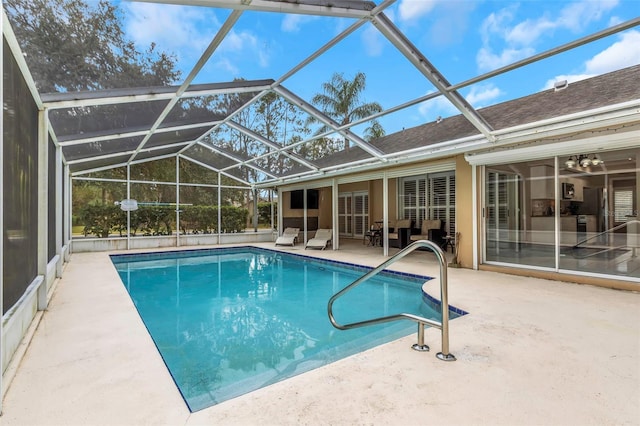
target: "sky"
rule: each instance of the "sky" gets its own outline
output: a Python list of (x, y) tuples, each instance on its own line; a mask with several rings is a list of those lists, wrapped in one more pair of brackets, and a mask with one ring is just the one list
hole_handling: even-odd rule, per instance
[[(384, 12), (452, 85), (640, 16), (640, 0), (528, 1), (397, 0)], [(353, 23), (350, 19), (246, 11), (194, 81), (200, 83), (231, 81), (236, 78), (253, 79), (278, 79)], [(282, 84), (308, 102), (337, 71), (350, 80), (359, 72), (365, 73), (367, 83), (362, 102), (378, 102), (386, 110), (437, 90), (372, 24), (367, 23)], [(640, 26), (459, 90), (476, 109), (552, 88), (555, 81), (565, 80), (571, 82), (623, 68), (640, 63)], [(175, 55), (183, 77), (187, 75), (229, 15), (230, 10), (191, 6), (181, 6), (140, 2), (122, 2), (126, 35), (140, 47), (155, 43), (158, 49)], [(380, 118), (387, 134), (459, 113), (443, 96)]]

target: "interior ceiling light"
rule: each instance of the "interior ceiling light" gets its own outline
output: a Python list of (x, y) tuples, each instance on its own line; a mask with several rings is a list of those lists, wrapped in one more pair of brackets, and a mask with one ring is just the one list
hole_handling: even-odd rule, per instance
[(605, 162), (600, 159), (598, 155), (594, 154), (593, 155), (585, 154), (581, 154), (579, 155), (571, 155), (564, 163), (567, 168), (572, 168), (577, 166), (583, 168), (589, 167), (590, 165), (596, 166)]
[(587, 167), (591, 165), (591, 160), (588, 156), (584, 155), (581, 155), (579, 159), (579, 163), (582, 168)]

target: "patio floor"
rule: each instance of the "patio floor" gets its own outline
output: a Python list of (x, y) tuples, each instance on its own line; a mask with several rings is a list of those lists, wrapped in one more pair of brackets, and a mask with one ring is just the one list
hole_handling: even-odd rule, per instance
[[(434, 354), (440, 350), (440, 330), (428, 329), (425, 334), (432, 351), (424, 354), (409, 349), (416, 340), (415, 334), (195, 413), (189, 412), (106, 253), (74, 253), (54, 291), (48, 310), (44, 313), (4, 399), (2, 425), (80, 424), (85, 425), (199, 424), (358, 425), (418, 424), (567, 425), (640, 425), (640, 297), (638, 293), (467, 269), (449, 269), (449, 303), (471, 313), (450, 323), (450, 349), (458, 361), (447, 363), (437, 360)], [(305, 251), (302, 245), (278, 249), (374, 266), (382, 262), (381, 248), (367, 247), (355, 240), (343, 244), (340, 251)], [(438, 267), (432, 253), (413, 253), (394, 265), (394, 269), (437, 277)], [(431, 293), (438, 298), (437, 279), (427, 284)], [(273, 243), (255, 245), (273, 247)]]

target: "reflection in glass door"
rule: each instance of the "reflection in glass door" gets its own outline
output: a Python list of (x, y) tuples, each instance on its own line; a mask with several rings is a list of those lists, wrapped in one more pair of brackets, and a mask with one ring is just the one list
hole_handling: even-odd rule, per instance
[(591, 273), (626, 276), (632, 278), (640, 278), (640, 258), (637, 251), (640, 246), (638, 212), (638, 187), (640, 180), (639, 168), (640, 150), (635, 149), (593, 153), (582, 153), (569, 157), (560, 159), (559, 178), (562, 197), (560, 201), (560, 248), (559, 269), (564, 270), (574, 270), (583, 273)]
[(484, 175), (483, 224), (484, 228), (483, 261), (547, 269), (580, 274), (592, 274), (600, 276), (621, 276), (640, 281), (640, 218), (638, 214), (638, 198), (640, 149), (633, 149), (591, 152), (505, 164), (485, 166)]
[(484, 211), (486, 236), (486, 260), (502, 261), (500, 253), (505, 251), (510, 255), (520, 250), (521, 236), (520, 209), (521, 199), (521, 178), (517, 173), (492, 170), (487, 170), (486, 181), (485, 207)]

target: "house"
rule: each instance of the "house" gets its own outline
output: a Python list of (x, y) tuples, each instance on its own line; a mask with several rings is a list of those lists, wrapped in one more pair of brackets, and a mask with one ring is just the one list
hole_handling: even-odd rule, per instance
[[(638, 238), (638, 163), (640, 156), (640, 64), (628, 68), (561, 86), (478, 110), (499, 137), (496, 141), (489, 141), (461, 115), (435, 121), (374, 140), (371, 144), (389, 157), (388, 165), (362, 166), (327, 177), (280, 187), (283, 219), (303, 216), (303, 211), (288, 209), (288, 189), (313, 188), (320, 191), (321, 209), (307, 211), (307, 220), (319, 221), (321, 227), (334, 227), (342, 238), (361, 238), (375, 221), (392, 222), (398, 219), (413, 219), (415, 233), (425, 219), (442, 219), (449, 236), (459, 232), (458, 261), (465, 267), (498, 269), (509, 272), (623, 288), (634, 288), (640, 277), (640, 260), (637, 256)], [(358, 146), (318, 161), (322, 167), (366, 160), (370, 155)]]

